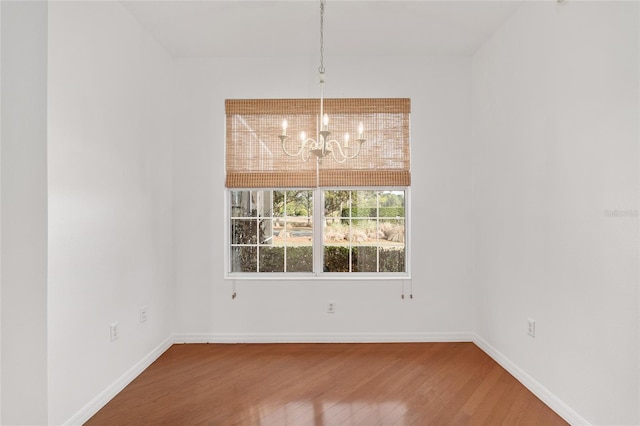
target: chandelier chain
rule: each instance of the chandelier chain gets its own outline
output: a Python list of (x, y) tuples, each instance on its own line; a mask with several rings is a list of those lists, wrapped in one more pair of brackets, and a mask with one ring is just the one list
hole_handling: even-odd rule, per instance
[(320, 64), (319, 71), (321, 74), (325, 74), (324, 61), (324, 11), (326, 0), (321, 0), (320, 7)]
[[(331, 156), (336, 163), (343, 163), (358, 156), (365, 141), (363, 125), (362, 120), (358, 125), (356, 143), (354, 147), (349, 147), (349, 141), (350, 137), (349, 133), (345, 133), (343, 143), (339, 142), (335, 139), (332, 139), (332, 133), (329, 129), (329, 116), (324, 113), (324, 76), (325, 72), (324, 63), (324, 16), (326, 0), (320, 0), (320, 63), (319, 70), (320, 96), (319, 101), (320, 113), (317, 117), (316, 138), (308, 137), (304, 131), (300, 132), (301, 145), (296, 148), (294, 152), (287, 151), (286, 142), (290, 138), (287, 134), (288, 123), (285, 117), (282, 123), (282, 133), (279, 137), (281, 141), (283, 152), (290, 157), (300, 157), (304, 162), (315, 157), (317, 161), (316, 170), (318, 170), (323, 158)], [(315, 175), (319, 179), (319, 173)]]

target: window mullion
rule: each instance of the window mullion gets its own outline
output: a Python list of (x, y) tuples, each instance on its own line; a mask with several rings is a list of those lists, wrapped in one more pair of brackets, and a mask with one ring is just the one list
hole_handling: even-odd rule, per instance
[(287, 234), (287, 225), (288, 227), (287, 218), (287, 192), (285, 189), (283, 192), (283, 231), (284, 250), (283, 248), (284, 254), (284, 264), (283, 268), (286, 273), (288, 271), (287, 260), (287, 251), (288, 247)]
[(349, 193), (348, 206), (349, 216), (347, 237), (348, 239), (348, 271), (352, 273), (353, 257), (353, 221), (352, 216), (353, 209), (353, 191), (350, 190)]
[(322, 188), (316, 187), (313, 194), (313, 220), (312, 224), (313, 228), (313, 272), (317, 275), (323, 271), (323, 255), (324, 247), (323, 240), (324, 226), (323, 209), (324, 201)]
[(380, 248), (378, 232), (379, 228), (380, 212), (380, 191), (376, 191), (376, 215), (375, 219), (376, 223), (376, 235), (375, 239), (376, 255), (376, 272), (380, 272)]

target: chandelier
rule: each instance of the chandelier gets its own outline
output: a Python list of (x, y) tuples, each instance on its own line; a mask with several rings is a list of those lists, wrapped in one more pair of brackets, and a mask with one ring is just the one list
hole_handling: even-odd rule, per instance
[(288, 122), (285, 118), (282, 123), (282, 133), (279, 137), (282, 144), (282, 149), (285, 154), (292, 157), (300, 156), (303, 161), (306, 161), (313, 157), (317, 159), (318, 163), (321, 163), (323, 158), (331, 155), (336, 162), (343, 163), (348, 159), (352, 159), (359, 155), (362, 145), (365, 141), (363, 123), (359, 122), (357, 130), (357, 137), (355, 140), (355, 147), (349, 145), (350, 137), (349, 133), (345, 133), (343, 142), (342, 143), (332, 138), (332, 134), (329, 130), (329, 118), (328, 114), (324, 113), (324, 85), (325, 81), (324, 54), (324, 18), (325, 0), (321, 0), (320, 7), (320, 65), (319, 69), (320, 99), (320, 109), (318, 117), (317, 130), (315, 138), (307, 136), (306, 132), (302, 131), (300, 134), (300, 141), (294, 152), (290, 152), (287, 148), (287, 140), (289, 140), (287, 133)]

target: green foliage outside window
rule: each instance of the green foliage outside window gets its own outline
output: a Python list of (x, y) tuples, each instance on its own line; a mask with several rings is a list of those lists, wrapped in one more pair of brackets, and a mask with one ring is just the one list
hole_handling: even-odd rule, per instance
[(349, 211), (351, 211), (351, 217), (356, 217), (363, 218), (374, 217), (379, 216), (377, 217), (391, 218), (400, 217), (404, 218), (405, 212), (404, 207), (396, 206), (398, 207), (381, 207), (377, 210), (376, 207), (359, 207), (348, 209), (350, 208), (343, 208), (341, 212), (341, 217), (345, 218), (349, 218)]
[(298, 246), (296, 247), (289, 247), (287, 250), (287, 272), (308, 272), (313, 270), (313, 246)]
[[(339, 246), (324, 246), (324, 272), (401, 272), (405, 271), (405, 249), (387, 248), (372, 246), (361, 246), (357, 247)], [(377, 270), (377, 260), (376, 255), (379, 255), (379, 269)], [(351, 263), (349, 260), (349, 254), (351, 251)], [(351, 270), (348, 269), (351, 264)]]

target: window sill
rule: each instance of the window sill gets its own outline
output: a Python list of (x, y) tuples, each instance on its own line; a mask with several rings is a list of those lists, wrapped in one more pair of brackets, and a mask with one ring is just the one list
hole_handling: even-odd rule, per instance
[(388, 281), (411, 280), (411, 276), (407, 273), (406, 274), (384, 273), (328, 273), (312, 274), (314, 273), (298, 274), (289, 273), (285, 274), (277, 273), (272, 274), (268, 273), (259, 274), (251, 273), (247, 274), (237, 273), (235, 274), (227, 274), (224, 280), (245, 281), (336, 281)]

